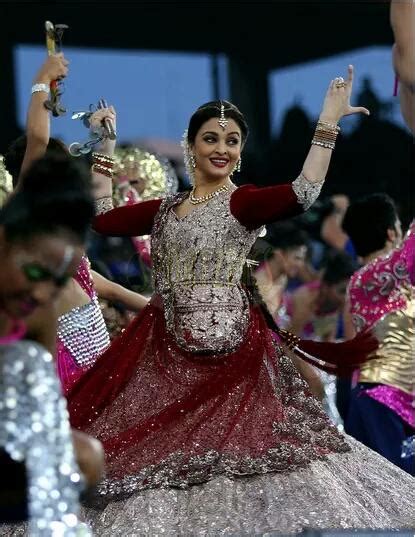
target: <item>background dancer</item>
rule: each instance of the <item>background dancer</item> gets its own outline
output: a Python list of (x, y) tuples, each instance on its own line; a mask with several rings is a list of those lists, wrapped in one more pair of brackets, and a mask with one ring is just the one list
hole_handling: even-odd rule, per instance
[(371, 360), (361, 366), (358, 376), (358, 383), (352, 392), (348, 417), (346, 421), (346, 431), (372, 449), (413, 475), (415, 474), (415, 461), (413, 457), (401, 458), (401, 447), (404, 440), (415, 433), (415, 417), (414, 413), (415, 389), (415, 225), (413, 221), (405, 239), (402, 243), (401, 225), (394, 202), (386, 194), (373, 194), (351, 204), (345, 214), (343, 226), (365, 266), (356, 272), (351, 279), (348, 291), (349, 312), (356, 332), (373, 328), (380, 343)]
[[(93, 203), (89, 188), (89, 174), (67, 159), (47, 157), (27, 170), (23, 180), (28, 182), (19, 192), (10, 197), (0, 212), (0, 249), (2, 262), (0, 273), (0, 456), (3, 479), (1, 488), (0, 517), (3, 521), (29, 517), (31, 530), (35, 536), (42, 527), (49, 532), (57, 525), (67, 532), (76, 526), (77, 504), (81, 481), (74, 458), (72, 443), (80, 466), (89, 484), (95, 483), (101, 476), (103, 460), (99, 443), (79, 432), (70, 432), (65, 402), (52, 367), (51, 356), (40, 346), (32, 342), (18, 342), (26, 337), (25, 319), (36, 311), (45, 322), (54, 320), (53, 303), (64, 285), (75, 272), (81, 257), (87, 230), (93, 213)], [(60, 492), (58, 496), (49, 493), (55, 488)]]

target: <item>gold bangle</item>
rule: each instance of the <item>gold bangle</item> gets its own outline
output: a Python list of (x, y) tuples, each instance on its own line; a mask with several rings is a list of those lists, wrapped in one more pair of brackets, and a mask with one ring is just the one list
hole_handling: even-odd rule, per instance
[(112, 179), (113, 175), (113, 174), (112, 170), (108, 168), (97, 163), (94, 163), (92, 167), (92, 171), (106, 176)]
[(115, 159), (113, 157), (106, 155), (102, 153), (97, 152), (93, 152), (92, 155), (93, 160), (95, 161), (104, 162), (112, 165), (115, 163)]
[(340, 132), (340, 127), (336, 124), (332, 124), (324, 121), (318, 120), (317, 124), (317, 128), (320, 124), (321, 125), (333, 131)]

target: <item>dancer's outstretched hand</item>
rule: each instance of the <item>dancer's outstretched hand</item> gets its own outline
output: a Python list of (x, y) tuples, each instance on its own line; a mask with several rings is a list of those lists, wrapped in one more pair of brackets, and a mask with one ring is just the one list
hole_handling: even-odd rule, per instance
[(106, 108), (100, 108), (94, 112), (90, 118), (90, 128), (92, 131), (99, 130), (102, 126), (103, 121), (108, 118), (113, 122), (114, 128), (116, 127), (116, 113), (114, 108), (112, 105)]
[(353, 82), (354, 70), (352, 65), (348, 65), (348, 77), (346, 81), (342, 77), (338, 77), (331, 81), (323, 105), (322, 111), (320, 115), (320, 120), (336, 124), (344, 116), (358, 113), (362, 113), (366, 115), (370, 114), (369, 110), (360, 106), (353, 106), (350, 104)]

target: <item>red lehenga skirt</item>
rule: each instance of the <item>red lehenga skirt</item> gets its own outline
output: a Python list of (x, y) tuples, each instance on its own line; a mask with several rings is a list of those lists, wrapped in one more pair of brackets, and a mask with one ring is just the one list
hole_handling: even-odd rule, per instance
[(249, 328), (243, 343), (234, 352), (224, 355), (196, 355), (181, 349), (167, 332), (163, 309), (155, 297), (79, 382), (69, 396), (69, 407), (73, 424), (103, 441), (107, 457), (107, 476), (89, 500), (96, 509), (84, 509), (85, 519), (100, 537), (219, 535), (271, 535), (295, 533), (305, 527), (324, 528), (390, 528), (411, 527), (415, 517), (414, 479), (378, 455), (349, 438), (345, 439), (330, 422), (289, 359), (276, 344), (259, 309), (251, 308)]
[(69, 407), (73, 426), (87, 432), (102, 441), (107, 455), (107, 478), (100, 487), (100, 494), (108, 500), (150, 487), (167, 486), (183, 487), (206, 481), (217, 475), (244, 476), (275, 471), (284, 472), (303, 466), (332, 452), (344, 452), (350, 449), (343, 438), (331, 424), (288, 358), (279, 349), (258, 308), (251, 308), (249, 328), (243, 343), (236, 351), (224, 355), (194, 354), (181, 349), (167, 332), (161, 302), (155, 298), (104, 354), (96, 364), (79, 382), (69, 396)]

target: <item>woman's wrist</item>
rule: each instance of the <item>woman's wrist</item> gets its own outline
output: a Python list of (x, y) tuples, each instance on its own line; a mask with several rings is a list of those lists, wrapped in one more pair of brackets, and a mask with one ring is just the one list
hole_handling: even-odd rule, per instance
[(42, 72), (37, 73), (33, 80), (33, 84), (41, 84), (41, 83), (50, 85), (51, 81), (52, 81), (50, 77), (47, 73), (40, 71)]
[(115, 151), (116, 143), (114, 140), (111, 140), (107, 138), (105, 138), (99, 145), (96, 150), (101, 153), (110, 157), (113, 157)]
[(338, 123), (340, 120), (340, 118), (335, 116), (334, 114), (326, 113), (327, 112), (322, 112), (319, 117), (318, 121), (325, 123), (334, 125), (338, 125)]

